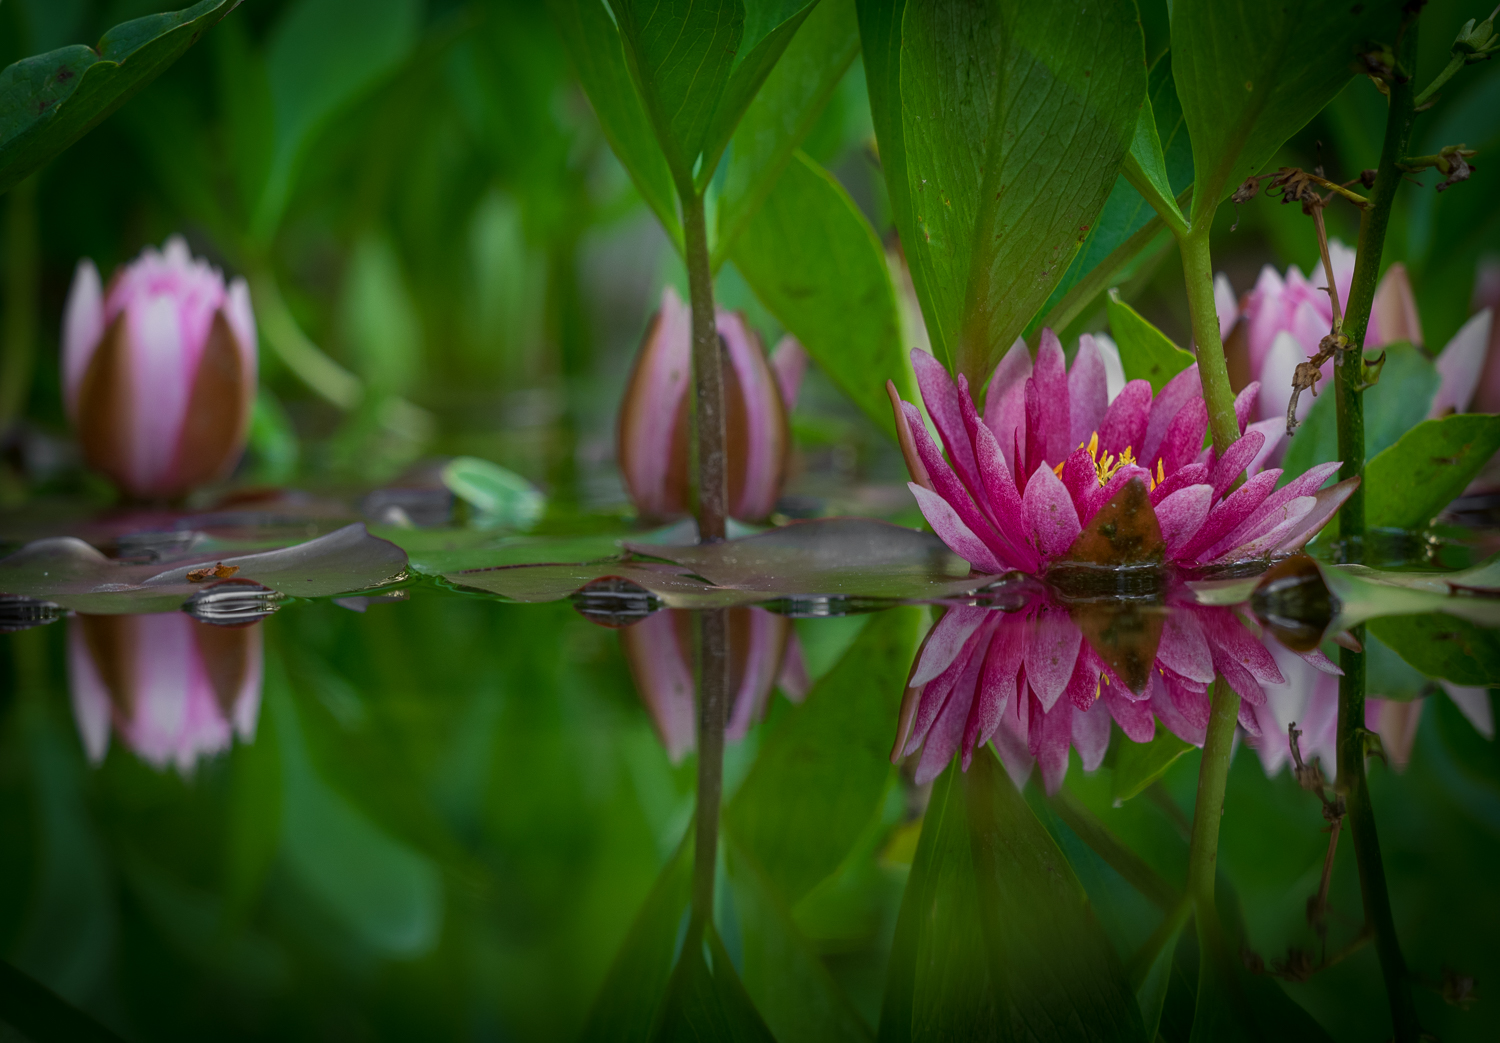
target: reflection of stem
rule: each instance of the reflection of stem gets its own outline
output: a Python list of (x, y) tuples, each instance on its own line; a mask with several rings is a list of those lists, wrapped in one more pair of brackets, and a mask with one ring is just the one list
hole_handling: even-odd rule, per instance
[[(1359, 873), (1366, 922), (1373, 928), (1397, 1043), (1415, 1043), (1421, 1035), (1410, 982), (1394, 924), (1365, 771), (1364, 737), (1365, 695), (1365, 654), (1340, 648), (1340, 665), (1344, 673), (1339, 683), (1338, 746), (1338, 787), (1345, 795)], [(1365, 641), (1364, 625), (1353, 628), (1351, 634), (1363, 648)]]
[(683, 221), (692, 318), (695, 415), (694, 427), (698, 465), (698, 527), (701, 541), (714, 541), (724, 539), (727, 510), (727, 466), (723, 391), (722, 354), (716, 327), (712, 281), (703, 196), (683, 197)]
[(0, 437), (23, 412), (30, 392), (35, 355), (37, 315), (37, 229), (36, 200), (37, 180), (35, 174), (16, 185), (9, 193), (4, 282), (4, 339), (0, 354)]
[(1200, 925), (1213, 911), (1217, 845), (1240, 697), (1221, 675), (1216, 681), (1212, 691), (1211, 712), (1203, 749), (1189, 852), (1187, 892), (1198, 908)]
[(718, 832), (722, 791), (722, 773), (728, 688), (727, 613), (724, 609), (703, 612), (700, 617), (700, 655), (697, 784), (697, 802), (695, 832), (695, 855), (689, 937), (699, 937), (704, 927), (712, 921)]
[(1208, 409), (1215, 450), (1221, 456), (1240, 435), (1234, 408), (1234, 395), (1230, 383), (1214, 298), (1213, 275), (1208, 233), (1211, 214), (1203, 217), (1203, 227), (1194, 229), (1179, 239), (1192, 328), (1204, 396)]

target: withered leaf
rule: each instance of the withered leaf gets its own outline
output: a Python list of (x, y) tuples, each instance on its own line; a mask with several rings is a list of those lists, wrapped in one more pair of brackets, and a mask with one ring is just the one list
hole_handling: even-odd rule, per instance
[(1065, 558), (1064, 562), (1110, 566), (1141, 565), (1161, 562), (1164, 557), (1164, 540), (1144, 482), (1135, 477), (1102, 507), (1074, 541)]

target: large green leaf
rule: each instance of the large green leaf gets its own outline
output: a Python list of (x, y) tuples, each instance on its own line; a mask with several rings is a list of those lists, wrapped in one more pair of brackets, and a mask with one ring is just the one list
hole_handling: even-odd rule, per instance
[(1007, 0), (972, 5), (947, 0), (906, 6), (900, 46), (900, 101), (906, 163), (906, 185), (890, 184), (891, 194), (908, 193), (913, 228), (903, 240), (935, 354), (979, 385), (1057, 285), (1102, 209), (1135, 130), (1146, 89), (1143, 43), (1133, 4), (1119, 2), (1038, 4)]
[(1192, 749), (1191, 745), (1164, 728), (1158, 728), (1153, 740), (1147, 743), (1126, 742), (1120, 744), (1115, 754), (1112, 777), (1113, 795), (1115, 802), (1121, 802), (1133, 798), (1162, 777), (1178, 758)]
[[(1422, 674), (1467, 686), (1500, 686), (1500, 636), (1495, 629), (1445, 615), (1428, 614), (1389, 616), (1372, 620), (1366, 625), (1377, 638)], [(1372, 676), (1372, 687), (1384, 688), (1385, 678)]]
[(777, 183), (794, 152), (811, 131), (859, 49), (858, 28), (855, 19), (854, 0), (822, 0), (808, 16), (741, 119), (734, 135), (718, 205), (718, 237), (715, 246), (715, 267), (726, 258), (739, 235)]
[[(1409, 344), (1402, 342), (1385, 347), (1386, 360), (1379, 382), (1364, 392), (1365, 454), (1371, 460), (1390, 447), (1426, 417), (1441, 379), (1431, 361)], [(1339, 459), (1335, 397), (1331, 386), (1325, 386), (1294, 435), (1284, 459), (1282, 484), (1304, 473), (1315, 464)]]
[(1119, 350), (1121, 361), (1127, 380), (1144, 379), (1150, 383), (1154, 394), (1159, 393), (1169, 380), (1194, 363), (1194, 357), (1174, 344), (1165, 334), (1120, 299), (1117, 292), (1111, 291), (1108, 298), (1108, 310), (1110, 329)]
[(103, 35), (96, 49), (78, 44), (23, 59), (0, 71), (0, 192), (6, 191), (71, 145), (167, 68), (208, 30), (238, 5), (238, 0), (204, 0), (181, 11), (147, 16), (118, 25)]
[(803, 345), (820, 367), (881, 427), (894, 436), (894, 424), (884, 382), (892, 378), (908, 398), (896, 300), (884, 253), (872, 228), (838, 181), (819, 165), (798, 152), (733, 248), (734, 263), (759, 298)]
[(299, 165), (314, 135), (339, 111), (377, 83), (406, 57), (417, 38), (420, 16), (420, 0), (300, 0), (279, 19), (268, 42), (266, 67), (274, 115), (273, 153), (268, 175), (252, 218), (252, 234), (269, 241), (282, 219)]
[(1500, 447), (1500, 415), (1460, 414), (1422, 422), (1405, 434), (1396, 443), (1370, 460), (1365, 469), (1366, 521), (1368, 526), (1407, 529), (1422, 529), (1468, 485)]
[(655, 139), (649, 119), (629, 74), (618, 29), (600, 0), (549, 0), (549, 10), (576, 72), (613, 151), (631, 177), (641, 195), (680, 251), (682, 236), (675, 200), (671, 172)]
[(856, 0), (862, 55), (873, 126), (893, 219), (902, 243), (916, 243), (906, 165), (906, 151), (901, 118), (900, 59), (905, 0)]
[(986, 749), (976, 756), (966, 776), (952, 766), (935, 784), (899, 919), (881, 1023), (881, 1040), (970, 1039), (1019, 1040), (1144, 1040), (1139, 1008), (1118, 959), (1091, 912), (1089, 902), (1061, 851), (1006, 776), (996, 757)]
[(926, 610), (902, 606), (874, 617), (834, 668), (810, 692), (804, 704), (787, 717), (767, 739), (748, 776), (725, 811), (725, 827), (763, 869), (776, 894), (789, 908), (840, 865), (878, 809), (891, 771), (889, 748), (907, 674), (925, 622)]
[(1196, 176), (1191, 218), (1196, 228), (1242, 180), (1260, 171), (1282, 145), (1329, 102), (1359, 68), (1358, 56), (1376, 42), (1393, 45), (1399, 4), (1394, 0), (1350, 4), (1347, 0), (1308, 0), (1298, 3), (1269, 5), (1251, 0), (1181, 0), (1170, 7), (1173, 73), (1192, 142)]

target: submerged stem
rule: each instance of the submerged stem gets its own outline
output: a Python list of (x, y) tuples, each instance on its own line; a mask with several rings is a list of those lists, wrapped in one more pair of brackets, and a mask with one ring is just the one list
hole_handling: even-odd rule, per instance
[(722, 791), (722, 775), (728, 687), (727, 610), (712, 610), (701, 613), (699, 635), (699, 705), (697, 747), (697, 799), (690, 932), (697, 934), (712, 921), (718, 833)]
[(1221, 456), (1240, 435), (1234, 408), (1234, 394), (1230, 383), (1214, 298), (1213, 277), (1208, 228), (1210, 217), (1205, 217), (1203, 227), (1194, 229), (1179, 238), (1192, 329), (1205, 401), (1207, 405), (1215, 450)]
[(694, 430), (698, 468), (697, 513), (700, 540), (708, 542), (724, 539), (727, 510), (727, 466), (721, 349), (716, 327), (710, 259), (703, 196), (699, 194), (684, 200), (683, 224), (691, 310), (695, 415)]
[[(1337, 788), (1344, 792), (1359, 874), (1366, 922), (1373, 930), (1394, 1026), (1396, 1043), (1416, 1043), (1421, 1034), (1410, 981), (1396, 932), (1365, 771), (1365, 655), (1341, 647), (1339, 693), (1337, 760)], [(1362, 625), (1351, 631), (1362, 647), (1366, 636)]]
[(1240, 698), (1221, 675), (1216, 679), (1212, 691), (1211, 712), (1204, 743), (1190, 840), (1187, 885), (1187, 893), (1198, 908), (1200, 925), (1213, 909), (1217, 846)]

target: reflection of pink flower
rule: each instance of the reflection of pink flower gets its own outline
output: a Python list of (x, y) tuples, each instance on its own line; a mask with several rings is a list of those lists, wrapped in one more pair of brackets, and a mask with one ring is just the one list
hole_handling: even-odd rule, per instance
[[(690, 514), (690, 468), (691, 313), (670, 286), (638, 352), (619, 420), (618, 461), (631, 499), (642, 516), (657, 520)], [(768, 361), (757, 335), (739, 314), (719, 310), (717, 328), (725, 352), (724, 389), (729, 479), (729, 514), (742, 520), (757, 520), (771, 513), (784, 480), (791, 435), (787, 415), (796, 398), (807, 359), (796, 340), (785, 338)]]
[(205, 482), (224, 477), (238, 461), (246, 436), (256, 389), (257, 332), (246, 283), (241, 278), (226, 286), (220, 271), (192, 258), (183, 239), (174, 236), (160, 253), (148, 247), (136, 261), (117, 271), (105, 293), (92, 261), (80, 261), (68, 301), (63, 326), (63, 384), (66, 409), (76, 428), (86, 460), (127, 493), (138, 498), (172, 498)]
[(1121, 674), (1119, 649), (1097, 646), (1086, 615), (1098, 606), (1067, 608), (1042, 594), (1016, 612), (960, 606), (950, 610), (929, 634), (912, 670), (896, 756), (922, 751), (915, 775), (919, 784), (936, 777), (958, 751), (966, 770), (975, 748), (992, 739), (1005, 765), (1019, 785), (1039, 763), (1047, 790), (1054, 793), (1066, 775), (1070, 745), (1078, 750), (1085, 771), (1099, 767), (1108, 745), (1112, 719), (1132, 742), (1149, 742), (1154, 736), (1157, 719), (1182, 740), (1202, 746), (1209, 718), (1211, 683), (1221, 673), (1241, 696), (1240, 723), (1249, 731), (1258, 727), (1255, 709), (1266, 701), (1261, 685), (1283, 682), (1276, 660), (1230, 609), (1177, 605), (1162, 614), (1161, 636), (1153, 648), (1148, 639), (1136, 647), (1136, 691)]
[[(1209, 421), (1195, 365), (1177, 375), (1154, 397), (1148, 381), (1132, 380), (1109, 402), (1104, 362), (1092, 337), (1083, 337), (1070, 370), (1056, 336), (1044, 329), (1035, 364), (1020, 345), (1005, 355), (989, 384), (983, 418), (978, 414), (963, 376), (955, 386), (938, 360), (914, 350), (912, 359), (924, 401), (948, 453), (946, 461), (928, 434), (917, 408), (892, 396), (901, 443), (914, 482), (908, 483), (926, 519), (947, 545), (983, 573), (1014, 569), (1035, 573), (1068, 556), (1075, 540), (1102, 507), (1134, 481), (1146, 489), (1162, 535), (1166, 561), (1187, 567), (1256, 558), (1298, 549), (1316, 534), (1353, 490), (1353, 481), (1318, 492), (1337, 464), (1319, 466), (1277, 490), (1280, 470), (1259, 470), (1283, 431), (1275, 422), (1244, 426), (1255, 388), (1246, 389), (1236, 404), (1243, 434), (1220, 458), (1202, 446)], [(1249, 479), (1235, 490), (1241, 474)]]
[(253, 739), (260, 705), (262, 673), (262, 638), (259, 624), (236, 628), (210, 626), (179, 612), (150, 615), (78, 615), (71, 621), (69, 633), (70, 686), (75, 717), (88, 757), (95, 763), (102, 761), (109, 744), (111, 724), (130, 748), (156, 768), (175, 765), (183, 774), (191, 771), (199, 758), (227, 749), (235, 733), (244, 741)]
[[(620, 631), (624, 651), (639, 695), (647, 708), (671, 760), (677, 762), (696, 745), (696, 729), (693, 612), (665, 608)], [(730, 663), (730, 704), (725, 737), (734, 742), (744, 737), (752, 723), (764, 716), (773, 686), (779, 686), (788, 697), (800, 702), (809, 686), (801, 650), (789, 619), (758, 608), (728, 609), (728, 651)]]

